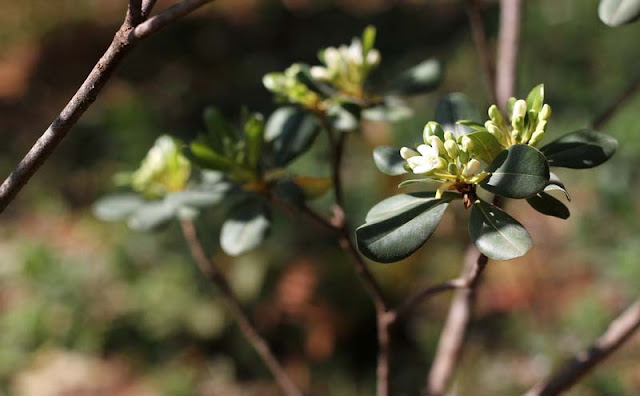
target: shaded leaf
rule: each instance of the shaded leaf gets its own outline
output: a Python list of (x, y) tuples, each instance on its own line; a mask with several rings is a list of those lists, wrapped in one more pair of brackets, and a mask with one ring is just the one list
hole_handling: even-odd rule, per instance
[(472, 207), (469, 220), (469, 234), (471, 239), (481, 252), (488, 257), (497, 260), (508, 260), (523, 256), (529, 251), (533, 244), (531, 237), (523, 226), (517, 221), (509, 215), (497, 207), (480, 200), (477, 200)]
[(530, 91), (526, 100), (527, 108), (534, 111), (536, 115), (540, 112), (544, 103), (544, 84), (539, 84)]
[(248, 164), (252, 169), (256, 168), (261, 158), (264, 133), (264, 121), (261, 115), (255, 114), (249, 117), (244, 127), (246, 139), (246, 151)]
[(359, 250), (365, 256), (378, 262), (389, 263), (401, 260), (409, 256), (424, 244), (435, 230), (453, 196), (448, 194), (439, 199), (434, 198), (434, 193), (418, 193), (397, 195), (381, 202), (372, 209), (367, 216), (367, 223), (359, 227), (356, 231), (356, 237)]
[(456, 123), (461, 120), (470, 121), (478, 123), (481, 122), (480, 116), (473, 102), (465, 95), (461, 93), (452, 93), (447, 95), (439, 101), (436, 107), (435, 121), (439, 123), (445, 131), (451, 131), (457, 137), (461, 135), (470, 133), (473, 130), (467, 126)]
[(413, 110), (409, 107), (405, 105), (397, 103), (398, 104), (386, 104), (373, 107), (363, 110), (361, 115), (363, 119), (382, 122), (397, 122), (408, 119), (413, 116)]
[(137, 209), (129, 218), (127, 223), (130, 228), (140, 231), (149, 231), (166, 224), (176, 216), (177, 207), (174, 205), (165, 201), (154, 201), (146, 203)]
[(314, 116), (300, 109), (293, 107), (282, 107), (275, 111), (268, 120), (265, 129), (265, 140), (272, 145), (274, 158), (274, 166), (283, 166), (285, 165), (309, 149), (313, 143), (320, 130), (318, 121)]
[(221, 229), (220, 241), (222, 249), (228, 254), (232, 256), (236, 256), (253, 249), (260, 245), (268, 235), (271, 225), (270, 214), (267, 207), (263, 202), (256, 200), (249, 200), (241, 203), (231, 209)]
[(528, 197), (540, 192), (546, 187), (550, 177), (549, 166), (545, 157), (539, 150), (527, 145), (514, 145), (501, 152), (488, 167), (486, 171), (490, 173), (490, 176), (483, 180), (480, 185), (489, 192), (509, 198), (519, 199)]
[(617, 141), (612, 137), (603, 133), (588, 129), (583, 129), (565, 135), (557, 139), (541, 148), (542, 153), (547, 157), (550, 166), (554, 166), (578, 169), (585, 169), (597, 166), (605, 162), (614, 155), (617, 149), (618, 145)]
[(490, 164), (504, 149), (502, 145), (498, 141), (495, 136), (488, 132), (481, 132), (474, 132), (467, 135), (472, 141), (473, 145), (472, 153), (478, 158), (488, 164)]
[(440, 83), (442, 76), (442, 68), (440, 62), (434, 59), (429, 59), (407, 70), (396, 77), (390, 84), (390, 93), (401, 95), (411, 95), (424, 93), (432, 90)]
[(202, 190), (187, 190), (170, 193), (165, 196), (165, 201), (170, 205), (177, 207), (184, 207), (182, 206), (197, 208), (206, 207), (220, 203), (226, 196), (228, 189), (228, 185), (220, 184), (220, 187), (216, 189)]
[(329, 121), (334, 128), (339, 131), (343, 131), (347, 132), (357, 130), (360, 125), (361, 107), (355, 103), (348, 103), (336, 104), (330, 107), (327, 113)]
[(640, 0), (601, 0), (598, 9), (598, 14), (601, 20), (606, 24), (613, 27), (618, 26), (632, 22), (640, 18)]
[(542, 192), (528, 198), (527, 199), (528, 204), (537, 211), (543, 214), (550, 216), (557, 217), (563, 219), (568, 219), (570, 215), (569, 209), (560, 201), (552, 196), (544, 192)]
[(235, 167), (235, 163), (230, 159), (214, 151), (206, 145), (198, 142), (192, 142), (189, 147), (190, 158), (198, 165), (203, 168), (208, 169), (224, 171), (228, 171)]
[(408, 173), (403, 166), (407, 163), (400, 155), (400, 149), (388, 146), (379, 146), (374, 149), (373, 156), (374, 161), (377, 167), (382, 173), (393, 176)]
[(544, 191), (556, 191), (558, 190), (563, 192), (568, 201), (571, 201), (571, 198), (563, 183), (555, 173), (551, 172), (550, 173), (550, 178), (549, 182), (545, 188)]
[(106, 196), (100, 199), (93, 204), (93, 213), (98, 219), (106, 221), (116, 221), (123, 220), (143, 205), (145, 201), (140, 195), (131, 193)]

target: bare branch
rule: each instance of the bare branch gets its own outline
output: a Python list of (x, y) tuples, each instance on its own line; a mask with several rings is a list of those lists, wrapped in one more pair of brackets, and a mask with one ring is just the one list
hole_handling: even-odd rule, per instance
[(152, 11), (153, 7), (155, 6), (156, 0), (143, 0), (142, 3), (142, 8), (141, 12), (144, 20), (146, 20), (149, 16)]
[(522, 0), (501, 0), (500, 13), (500, 21), (497, 56), (496, 91), (497, 105), (503, 110), (509, 97), (513, 96), (515, 91), (517, 62), (521, 20), (522, 4)]
[(139, 23), (143, 21), (142, 12), (141, 6), (142, 8), (141, 0), (129, 0), (127, 12), (125, 19), (125, 25), (129, 27), (136, 27)]
[(495, 67), (492, 63), (492, 56), (487, 39), (482, 18), (479, 0), (466, 0), (466, 8), (473, 39), (484, 74), (485, 84), (491, 101), (495, 103), (497, 100), (495, 82)]
[(485, 255), (479, 254), (476, 248), (472, 245), (467, 250), (464, 268), (460, 278), (471, 279), (468, 287), (458, 290), (454, 296), (446, 322), (441, 333), (437, 351), (428, 376), (426, 395), (433, 396), (444, 394), (453, 376), (454, 369), (459, 359), (475, 300), (475, 290), (481, 275), (489, 260)]
[(191, 251), (191, 253), (199, 268), (208, 281), (215, 285), (219, 290), (227, 306), (243, 334), (247, 340), (254, 348), (277, 382), (284, 394), (288, 396), (301, 396), (302, 392), (298, 388), (293, 382), (278, 361), (266, 342), (260, 335), (252, 324), (226, 279), (222, 273), (215, 264), (207, 255), (197, 235), (195, 227), (191, 220), (182, 220), (181, 223), (183, 233)]
[(20, 162), (16, 168), (0, 186), (0, 214), (4, 211), (9, 204), (48, 158), (67, 134), (93, 102), (129, 50), (140, 40), (158, 31), (181, 17), (213, 0), (184, 0), (154, 17), (139, 25), (134, 30), (125, 22), (115, 35), (108, 48), (70, 101)]
[(567, 390), (576, 383), (593, 368), (621, 346), (626, 341), (640, 328), (640, 299), (637, 300), (619, 316), (613, 320), (606, 331), (592, 346), (578, 354), (574, 357), (565, 363), (561, 369), (549, 379), (538, 384), (527, 393), (526, 396), (548, 396), (557, 395)]
[(640, 90), (640, 75), (638, 75), (622, 93), (616, 98), (614, 102), (595, 118), (592, 124), (594, 128), (598, 129), (608, 122), (623, 105), (636, 94), (636, 91)]

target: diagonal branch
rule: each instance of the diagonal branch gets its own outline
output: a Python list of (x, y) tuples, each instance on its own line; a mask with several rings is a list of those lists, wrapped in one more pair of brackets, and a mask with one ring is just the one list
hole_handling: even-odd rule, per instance
[(288, 396), (301, 396), (302, 393), (290, 378), (284, 369), (280, 364), (266, 342), (257, 331), (243, 310), (241, 305), (223, 274), (217, 267), (213, 261), (208, 257), (197, 235), (195, 227), (191, 220), (182, 220), (181, 223), (183, 233), (191, 251), (192, 256), (197, 263), (199, 268), (208, 281), (215, 285), (219, 290), (228, 308), (246, 339), (253, 347), (276, 380), (284, 394)]
[(154, 6), (155, 6), (156, 0), (142, 0), (142, 7), (141, 12), (144, 20), (145, 19), (146, 20), (149, 16)]
[(609, 105), (605, 110), (596, 117), (592, 123), (593, 127), (597, 129), (601, 128), (605, 124), (615, 115), (618, 110), (640, 90), (640, 74), (634, 79), (633, 79), (627, 88), (616, 98), (614, 102)]
[(495, 86), (495, 67), (492, 63), (492, 54), (487, 39), (482, 18), (479, 0), (466, 0), (466, 9), (473, 39), (478, 55), (484, 74), (485, 83), (491, 101), (495, 103), (497, 100)]
[[(141, 23), (134, 28), (128, 24), (139, 8), (140, 0), (132, 0), (129, 4), (129, 10), (124, 23), (116, 33), (108, 48), (70, 101), (20, 162), (16, 168), (0, 186), (0, 214), (4, 210), (44, 163), (84, 113), (93, 103), (118, 66), (133, 47), (142, 39), (158, 31), (198, 8), (216, 0), (185, 0), (169, 8), (157, 15)], [(153, 2), (146, 2), (149, 11)]]
[(142, 0), (129, 0), (126, 17), (125, 18), (125, 25), (130, 27), (134, 27), (140, 23), (144, 20), (142, 14)]
[(614, 352), (640, 328), (640, 298), (626, 309), (622, 314), (612, 321), (605, 333), (590, 347), (586, 350), (581, 352), (565, 363), (561, 369), (549, 379), (540, 383), (526, 393), (526, 396), (548, 396), (557, 395), (567, 390), (576, 383), (584, 376), (595, 366)]

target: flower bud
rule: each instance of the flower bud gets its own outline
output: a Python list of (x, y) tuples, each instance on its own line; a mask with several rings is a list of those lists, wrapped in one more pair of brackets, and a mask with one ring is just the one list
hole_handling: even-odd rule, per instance
[(534, 146), (541, 141), (544, 136), (544, 132), (540, 131), (535, 131), (537, 132), (534, 132), (531, 138), (528, 143), (530, 146)]
[(427, 144), (431, 145), (433, 148), (437, 150), (440, 155), (444, 155), (446, 152), (444, 145), (441, 139), (437, 136), (430, 136), (427, 140)]
[(464, 169), (464, 176), (466, 177), (470, 177), (474, 175), (480, 170), (481, 164), (477, 159), (471, 159), (467, 164)]
[(464, 135), (461, 141), (461, 145), (463, 149), (463, 151), (470, 152), (473, 150), (473, 143), (472, 139), (465, 135)]
[(546, 121), (550, 118), (551, 114), (551, 108), (548, 104), (544, 104), (539, 114), (538, 115), (538, 120), (541, 121)]
[(444, 145), (446, 152), (451, 159), (454, 160), (458, 157), (459, 150), (458, 146), (456, 142), (452, 140), (448, 140), (444, 142)]
[(458, 173), (458, 168), (456, 164), (454, 163), (449, 163), (447, 168), (448, 172), (452, 175), (457, 175)]
[(446, 169), (448, 165), (448, 163), (444, 158), (440, 157), (438, 159), (438, 163), (435, 168), (438, 169)]
[(423, 138), (426, 144), (427, 142), (428, 144), (428, 137), (433, 136), (445, 137), (444, 136), (444, 132), (442, 128), (439, 123), (433, 121), (429, 121), (425, 126), (423, 133)]
[(462, 164), (466, 164), (469, 160), (470, 157), (469, 152), (470, 151), (462, 150), (464, 151), (460, 151), (458, 158)]
[(488, 113), (489, 116), (491, 120), (497, 126), (502, 126), (506, 124), (503, 116), (501, 112), (495, 104), (489, 108)]
[(485, 123), (485, 127), (488, 131), (490, 133), (496, 137), (499, 141), (502, 134), (500, 130), (497, 126), (493, 121), (488, 121), (486, 122)]
[(455, 136), (452, 132), (448, 131), (447, 130), (444, 134), (444, 137), (446, 141), (455, 141)]
[(512, 120), (518, 118), (518, 117), (523, 118), (524, 118), (527, 112), (527, 104), (525, 100), (519, 99), (521, 100), (517, 100), (514, 104), (512, 116)]
[(419, 153), (412, 149), (406, 147), (402, 147), (400, 150), (400, 154), (403, 159), (406, 160), (407, 160), (412, 157), (420, 155)]

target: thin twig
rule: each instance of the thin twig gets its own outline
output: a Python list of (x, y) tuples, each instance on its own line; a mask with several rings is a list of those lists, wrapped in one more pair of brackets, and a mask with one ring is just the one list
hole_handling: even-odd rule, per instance
[(516, 76), (521, 19), (522, 5), (522, 0), (501, 0), (500, 5), (500, 23), (498, 41), (497, 57), (496, 90), (497, 105), (504, 110), (507, 100), (515, 93)]
[(143, 21), (142, 12), (142, 5), (141, 0), (129, 0), (126, 17), (125, 18), (125, 25), (130, 27), (134, 27)]
[[(138, 25), (134, 28), (128, 23), (134, 16), (128, 16), (123, 24), (117, 32), (108, 48), (70, 101), (20, 162), (16, 168), (0, 186), (0, 214), (4, 210), (44, 163), (88, 108), (90, 107), (127, 53), (141, 40), (200, 7), (216, 0), (185, 0)], [(134, 0), (129, 4), (134, 6), (139, 3)]]
[(630, 85), (617, 97), (615, 101), (594, 119), (592, 126), (597, 129), (601, 128), (605, 124), (606, 124), (625, 103), (635, 95), (636, 91), (640, 90), (640, 75), (631, 81)]
[(182, 220), (181, 223), (183, 234), (189, 246), (191, 253), (199, 268), (208, 281), (215, 285), (219, 290), (228, 308), (246, 339), (254, 348), (277, 382), (284, 394), (290, 396), (301, 396), (302, 393), (290, 378), (278, 361), (268, 345), (252, 324), (223, 274), (211, 259), (207, 255), (199, 239), (194, 225), (191, 220)]
[(149, 16), (151, 13), (154, 6), (155, 6), (156, 0), (143, 0), (142, 3), (142, 8), (141, 12), (144, 19), (146, 20)]
[(527, 393), (526, 396), (548, 396), (557, 395), (567, 390), (576, 383), (584, 376), (595, 366), (615, 351), (626, 341), (640, 328), (640, 299), (637, 300), (620, 315), (616, 319), (612, 321), (605, 333), (588, 349), (581, 352), (564, 364), (562, 368), (549, 379), (538, 384)]
[(466, 0), (466, 8), (472, 35), (479, 59), (483, 69), (486, 88), (491, 101), (495, 103), (497, 101), (495, 87), (495, 67), (492, 62), (493, 57), (488, 43), (486, 33), (484, 27), (479, 0)]

